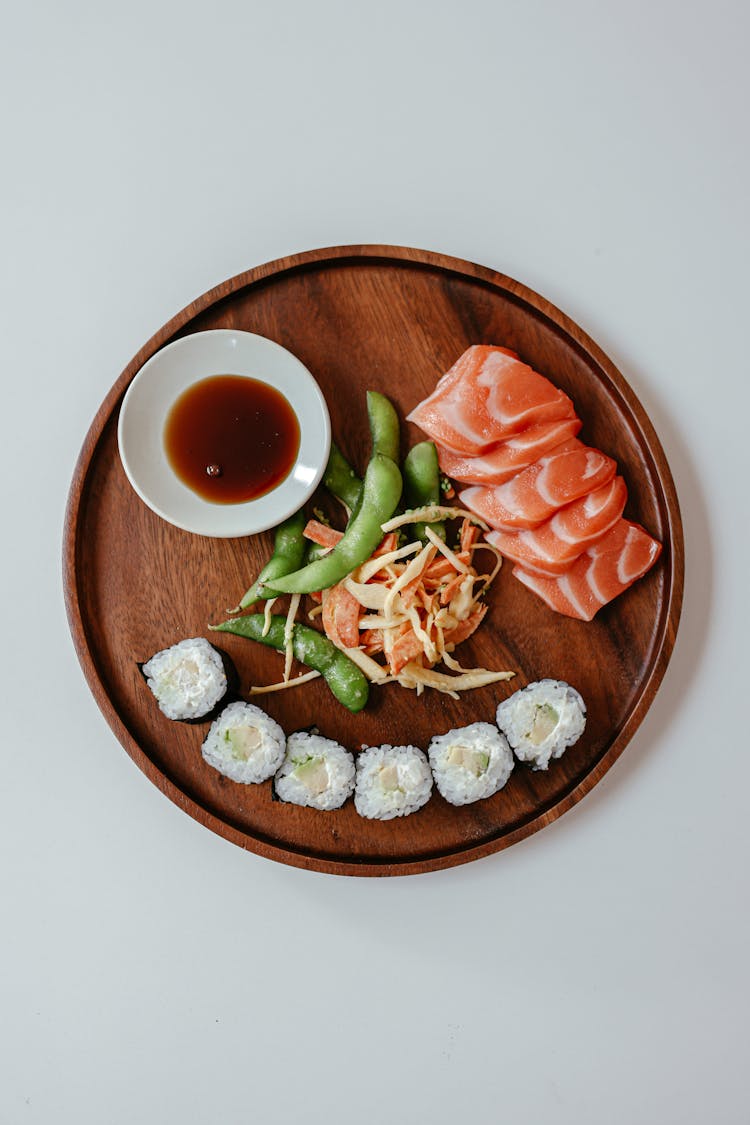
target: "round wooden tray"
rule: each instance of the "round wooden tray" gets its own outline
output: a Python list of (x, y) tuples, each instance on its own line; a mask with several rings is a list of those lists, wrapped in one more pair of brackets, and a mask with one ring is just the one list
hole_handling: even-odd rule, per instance
[[(300, 254), (252, 269), (200, 297), (163, 327), (130, 363), (107, 396), (86, 437), (70, 490), (64, 542), (64, 576), (67, 610), (76, 649), (91, 690), (115, 734), (139, 767), (162, 791), (195, 819), (240, 846), (281, 862), (338, 874), (389, 875), (425, 872), (467, 862), (511, 845), (559, 817), (595, 785), (629, 742), (655, 696), (673, 648), (683, 589), (683, 540), (677, 498), (667, 462), (649, 419), (622, 375), (579, 327), (544, 299), (517, 282), (488, 269), (437, 254), (398, 247), (348, 246)], [(270, 783), (241, 787), (204, 764), (199, 750), (207, 727), (172, 723), (159, 712), (136, 664), (184, 637), (207, 634), (207, 622), (221, 620), (269, 554), (271, 534), (251, 540), (220, 540), (191, 536), (161, 521), (138, 499), (125, 478), (117, 451), (117, 417), (123, 394), (141, 365), (160, 347), (183, 334), (217, 327), (249, 330), (274, 339), (296, 354), (316, 377), (328, 401), (335, 438), (361, 473), (369, 445), (364, 395), (367, 388), (389, 394), (403, 417), (469, 344), (504, 343), (570, 395), (584, 424), (580, 437), (615, 458), (630, 490), (626, 515), (642, 524), (665, 545), (661, 560), (647, 576), (586, 624), (553, 614), (504, 567), (494, 587), (487, 622), (459, 651), (462, 664), (517, 670), (515, 681), (470, 692), (457, 701), (431, 692), (421, 698), (395, 684), (373, 689), (368, 709), (354, 716), (337, 704), (321, 681), (260, 699), (287, 732), (316, 723), (324, 734), (356, 750), (363, 744), (410, 742), (426, 748), (432, 735), (477, 720), (492, 721), (497, 702), (528, 682), (546, 677), (569, 681), (588, 703), (588, 726), (580, 742), (543, 773), (518, 764), (507, 786), (492, 798), (460, 809), (446, 804), (436, 792), (424, 808), (410, 817), (381, 823), (360, 819), (352, 804), (326, 814), (273, 801)], [(243, 685), (277, 680), (280, 657), (250, 642), (222, 635), (221, 643), (237, 663)], [(403, 426), (409, 444), (423, 436), (413, 427)]]

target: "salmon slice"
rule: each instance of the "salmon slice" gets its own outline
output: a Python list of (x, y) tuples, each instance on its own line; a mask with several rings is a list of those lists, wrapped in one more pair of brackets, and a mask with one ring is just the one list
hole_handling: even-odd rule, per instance
[(622, 477), (616, 476), (607, 484), (557, 511), (552, 517), (535, 529), (512, 532), (496, 531), (486, 534), (487, 541), (499, 549), (502, 555), (521, 566), (526, 572), (554, 577), (567, 571), (581, 554), (607, 533), (621, 517), (627, 498), (627, 489)]
[(408, 420), (414, 422), (431, 438), (441, 445), (460, 453), (477, 455), (531, 426), (575, 417), (573, 403), (564, 393), (505, 348), (486, 345), (475, 345), (466, 350), (448, 372), (440, 379), (434, 392), (408, 415)]
[(586, 446), (576, 439), (572, 439), (498, 487), (472, 486), (458, 494), (463, 504), (498, 530), (533, 529), (551, 517), (558, 509), (608, 483), (615, 475), (616, 463), (600, 451)]
[(518, 565), (513, 568), (514, 575), (526, 586), (541, 597), (550, 608), (564, 615), (588, 621), (605, 605), (625, 590), (650, 569), (661, 553), (661, 545), (640, 526), (621, 518), (606, 535), (580, 557), (566, 573), (556, 578), (533, 575)]
[(498, 485), (509, 479), (568, 440), (575, 437), (581, 428), (582, 422), (577, 418), (569, 418), (560, 421), (531, 426), (521, 433), (490, 449), (482, 455), (472, 456), (458, 453), (443, 446), (438, 446), (438, 457), (441, 470), (448, 476), (462, 483)]

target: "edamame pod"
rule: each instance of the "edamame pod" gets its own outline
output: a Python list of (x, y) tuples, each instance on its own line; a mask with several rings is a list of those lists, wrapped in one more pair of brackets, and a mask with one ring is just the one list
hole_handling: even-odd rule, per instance
[[(405, 459), (403, 467), (404, 491), (404, 501), (407, 511), (439, 503), (441, 498), (440, 472), (436, 447), (433, 441), (424, 441), (412, 447)], [(420, 540), (425, 541), (425, 526), (429, 526), (441, 539), (445, 539), (445, 531), (443, 522), (437, 522), (426, 525), (419, 522), (414, 525), (416, 534)]]
[[(369, 683), (360, 669), (324, 635), (305, 625), (295, 624), (293, 628), (293, 653), (298, 661), (321, 673), (333, 695), (349, 710), (356, 713), (366, 705), (369, 694)], [(229, 620), (211, 628), (216, 631), (226, 632), (260, 642), (281, 652), (285, 649), (284, 633), (286, 621), (283, 615), (272, 615), (270, 629), (263, 635), (265, 619), (263, 614), (252, 614)]]
[(402, 488), (401, 473), (394, 461), (376, 452), (371, 459), (364, 479), (359, 509), (352, 517), (342, 538), (329, 554), (292, 573), (288, 573), (270, 583), (266, 590), (268, 596), (284, 593), (309, 593), (331, 587), (348, 575), (370, 557), (383, 538), (381, 525), (389, 519), (398, 505)]
[(362, 487), (362, 482), (347, 461), (336, 444), (332, 442), (323, 481), (327, 489), (351, 511), (356, 507)]
[(389, 458), (398, 465), (400, 457), (400, 427), (398, 417), (393, 406), (387, 397), (378, 392), (367, 391), (367, 410), (372, 442), (372, 454), (379, 453)]
[[(378, 392), (368, 391), (366, 395), (368, 419), (371, 437), (372, 456), (379, 454), (388, 458), (398, 465), (400, 445), (400, 425), (395, 409), (387, 397)], [(363, 493), (361, 489), (357, 501), (352, 510), (350, 520), (357, 516), (362, 503)]]
[(274, 596), (262, 589), (265, 583), (296, 570), (302, 565), (306, 547), (306, 541), (302, 534), (305, 524), (304, 511), (300, 510), (279, 525), (275, 532), (273, 553), (256, 580), (246, 592), (239, 604), (238, 609), (245, 609), (259, 600)]

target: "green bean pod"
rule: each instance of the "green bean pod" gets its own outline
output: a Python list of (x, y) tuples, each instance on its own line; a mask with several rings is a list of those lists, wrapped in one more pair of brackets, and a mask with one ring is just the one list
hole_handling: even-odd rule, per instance
[[(412, 447), (403, 463), (404, 499), (406, 510), (419, 508), (440, 503), (441, 497), (440, 472), (436, 447), (433, 441), (424, 441)], [(433, 532), (441, 538), (445, 540), (445, 528), (442, 522), (426, 524), (418, 522), (414, 526), (416, 535), (421, 541), (425, 541), (425, 527), (429, 526)]]
[(362, 487), (362, 482), (347, 461), (336, 444), (332, 442), (323, 481), (327, 489), (351, 511), (356, 507)]
[(387, 397), (378, 392), (367, 391), (367, 408), (372, 444), (372, 454), (379, 453), (398, 464), (400, 459), (400, 427), (398, 417), (393, 406)]
[[(369, 694), (369, 683), (361, 670), (324, 635), (305, 625), (295, 624), (293, 628), (293, 649), (295, 660), (321, 673), (333, 695), (341, 704), (354, 713), (359, 712), (366, 705)], [(284, 633), (286, 621), (283, 615), (272, 615), (270, 629), (264, 637), (263, 632), (265, 621), (263, 614), (253, 614), (228, 620), (212, 628), (216, 631), (229, 633), (257, 641), (281, 652), (285, 649)]]
[(402, 488), (401, 474), (395, 462), (380, 453), (375, 453), (371, 459), (364, 479), (359, 509), (353, 515), (342, 538), (328, 554), (297, 571), (274, 580), (266, 591), (268, 596), (285, 593), (309, 593), (331, 587), (348, 575), (370, 557), (382, 539), (382, 524), (390, 518), (399, 502)]
[(302, 565), (307, 545), (302, 533), (305, 526), (304, 510), (300, 510), (279, 525), (275, 533), (273, 554), (251, 586), (240, 601), (238, 608), (245, 609), (258, 601), (273, 596), (263, 589), (264, 585), (272, 580), (297, 570)]

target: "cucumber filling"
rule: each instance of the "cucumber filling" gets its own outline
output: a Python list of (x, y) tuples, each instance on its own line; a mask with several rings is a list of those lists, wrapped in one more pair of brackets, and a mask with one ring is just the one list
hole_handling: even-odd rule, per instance
[(292, 775), (306, 788), (311, 795), (319, 795), (325, 791), (329, 784), (329, 777), (326, 763), (322, 757), (308, 756), (304, 761), (293, 760), (297, 763)]
[(536, 706), (533, 719), (530, 728), (526, 734), (526, 738), (535, 746), (541, 745), (554, 731), (559, 721), (559, 714), (550, 704), (545, 703)]
[(384, 792), (392, 792), (401, 791), (399, 780), (398, 765), (391, 763), (382, 767), (379, 772), (378, 776), (380, 784)]
[(446, 757), (446, 765), (463, 768), (474, 776), (478, 778), (487, 770), (489, 763), (489, 755), (474, 748), (460, 745), (452, 745)]
[(254, 726), (237, 726), (225, 731), (224, 738), (228, 744), (233, 758), (238, 761), (248, 761), (252, 754), (259, 749), (262, 743), (262, 733)]

